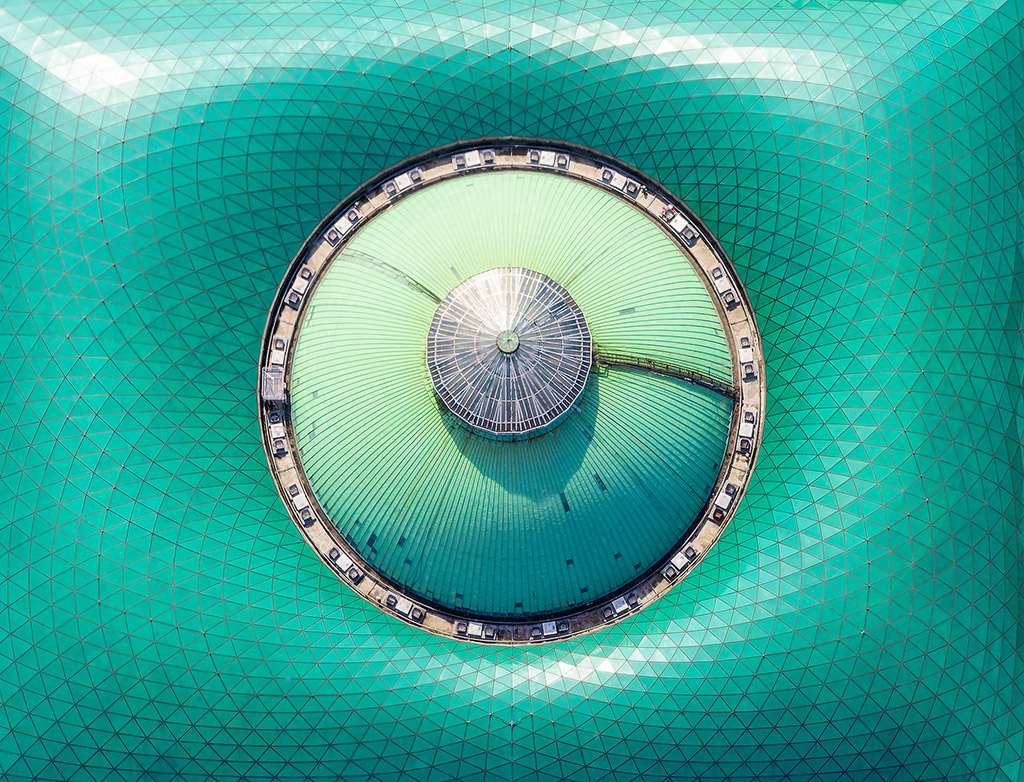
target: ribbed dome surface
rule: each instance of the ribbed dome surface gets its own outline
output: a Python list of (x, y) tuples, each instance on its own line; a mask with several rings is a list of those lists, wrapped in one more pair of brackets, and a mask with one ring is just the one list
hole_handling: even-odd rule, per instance
[(428, 331), (445, 290), (487, 270), (529, 262), (533, 269), (564, 285), (582, 309), (599, 349), (676, 363), (731, 382), (730, 359), (723, 328), (707, 290), (686, 256), (652, 220), (609, 192), (553, 174), (499, 171), (449, 180), (409, 196), (370, 221), (333, 262), (314, 293), (300, 328), (291, 378), (292, 415), (304, 471), (323, 509), (369, 565), (415, 593), (446, 607), (494, 617), (551, 613), (591, 602), (643, 574), (681, 539), (708, 497), (722, 462), (733, 400), (687, 382), (635, 370), (607, 369), (593, 374), (576, 410), (552, 431), (524, 442), (499, 442), (472, 433), (442, 416), (425, 362)]
[[(1022, 609), (1022, 201), (1019, 172), (1024, 83), (1020, 2), (544, 3), (309, 2), (202, 4), (6, 1), (0, 11), (0, 276), (4, 346), (0, 388), (0, 551), (0, 777), (6, 780), (579, 780), (1019, 781), (1022, 777), (1024, 676)], [(484, 647), (428, 634), (392, 618), (343, 588), (295, 531), (268, 471), (257, 422), (255, 370), (268, 309), (290, 260), (325, 214), (363, 181), (417, 151), (463, 139), (510, 134), (565, 139), (598, 148), (648, 173), (697, 211), (745, 281), (766, 346), (768, 397), (762, 453), (736, 517), (693, 575), (651, 607), (603, 631), (543, 646)]]

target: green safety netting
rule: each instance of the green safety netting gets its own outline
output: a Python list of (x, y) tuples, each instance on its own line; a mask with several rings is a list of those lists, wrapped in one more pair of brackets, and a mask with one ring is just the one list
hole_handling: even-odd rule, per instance
[[(0, 425), (4, 569), (0, 647), (0, 777), (7, 779), (571, 779), (1018, 780), (1024, 772), (1024, 627), (1021, 602), (1024, 240), (1021, 187), (1024, 62), (1020, 2), (663, 4), (659, 3), (280, 3), (192, 5), (103, 1), (6, 3), (0, 9), (2, 371)], [(662, 182), (705, 219), (745, 279), (765, 343), (769, 390), (765, 438), (752, 484), (732, 524), (695, 573), (657, 604), (609, 629), (553, 645), (492, 649), (429, 636), (362, 602), (324, 568), (289, 521), (266, 467), (256, 422), (255, 367), (269, 303), (289, 261), (318, 221), (360, 182), (411, 154), (460, 139), (509, 134), (563, 139), (613, 154)]]

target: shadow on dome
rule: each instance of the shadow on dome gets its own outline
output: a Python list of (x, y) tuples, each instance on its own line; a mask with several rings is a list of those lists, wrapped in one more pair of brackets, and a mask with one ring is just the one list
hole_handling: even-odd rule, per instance
[(595, 425), (600, 402), (599, 386), (596, 375), (592, 373), (576, 406), (565, 418), (552, 429), (530, 439), (518, 441), (493, 439), (473, 432), (451, 414), (442, 412), (447, 432), (462, 455), (468, 459), (481, 474), (497, 483), (510, 493), (540, 502), (556, 497), (564, 491), (569, 481), (579, 470), (594, 439)]

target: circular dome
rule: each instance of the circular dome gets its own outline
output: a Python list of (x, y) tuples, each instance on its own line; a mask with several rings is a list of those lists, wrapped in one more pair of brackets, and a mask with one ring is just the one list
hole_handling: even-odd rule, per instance
[(310, 240), (281, 290), (266, 337), (262, 393), (271, 463), (282, 493), (310, 542), (349, 584), (383, 608), (431, 630), (483, 641), (535, 641), (590, 629), (629, 614), (668, 589), (717, 539), (744, 487), (755, 456), (764, 391), (752, 315), (733, 272), (682, 206), (633, 173), (581, 150), (538, 149), (516, 144), (453, 150), (390, 172), (347, 201)]
[(563, 287), (544, 274), (523, 268), (496, 268), (474, 275), (451, 291), (435, 312), (427, 339), (427, 364), (436, 393), (447, 409), (476, 432), (497, 436), (529, 436), (548, 430), (565, 416), (582, 393), (591, 365), (591, 340), (586, 321), (578, 305)]

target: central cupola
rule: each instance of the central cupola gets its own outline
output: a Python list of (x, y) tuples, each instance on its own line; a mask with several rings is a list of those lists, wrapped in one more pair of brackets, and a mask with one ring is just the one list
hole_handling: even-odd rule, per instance
[(545, 274), (522, 267), (501, 267), (475, 274), (453, 289), (441, 303), (433, 317), (427, 339), (427, 365), (435, 392), (445, 409), (470, 429), (486, 436), (519, 439), (530, 437), (551, 429), (568, 415), (584, 390), (592, 361), (591, 336), (581, 309), (565, 289)]

